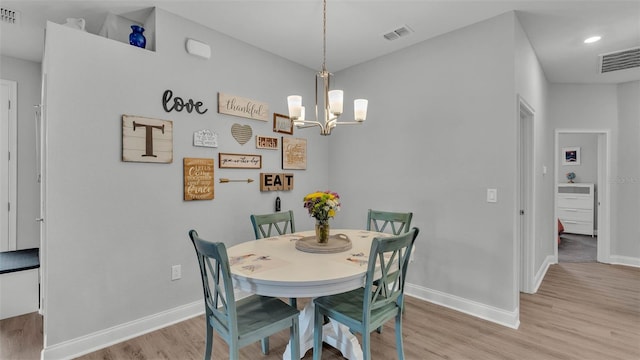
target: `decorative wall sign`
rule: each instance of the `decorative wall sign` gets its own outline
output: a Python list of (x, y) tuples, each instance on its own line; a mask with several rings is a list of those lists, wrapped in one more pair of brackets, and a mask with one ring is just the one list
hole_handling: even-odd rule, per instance
[(273, 131), (275, 132), (289, 134), (293, 134), (293, 122), (288, 116), (280, 114), (274, 113), (273, 116)]
[(262, 168), (262, 155), (243, 154), (239, 154), (219, 153), (219, 168), (228, 168), (251, 169), (258, 169)]
[(217, 142), (218, 135), (217, 133), (207, 129), (197, 131), (193, 133), (193, 145), (196, 146), (205, 147), (218, 148), (218, 140)]
[(303, 138), (288, 138), (282, 137), (282, 169), (306, 169), (307, 161), (307, 140)]
[(278, 143), (279, 143), (279, 139), (277, 137), (273, 137), (263, 136), (256, 135), (256, 148), (261, 149), (277, 150), (279, 148)]
[(188, 201), (195, 200), (212, 200), (214, 197), (214, 159), (200, 158), (183, 158), (183, 165), (184, 189), (184, 200)]
[(249, 141), (250, 138), (251, 140), (252, 134), (252, 128), (248, 125), (244, 125), (236, 124), (234, 123), (231, 128), (231, 133), (234, 138), (239, 144), (243, 145)]
[(291, 173), (260, 173), (260, 191), (288, 191), (293, 189), (294, 185), (294, 175)]
[(240, 97), (223, 93), (218, 93), (218, 113), (242, 117), (257, 120), (268, 121), (268, 117), (269, 111), (267, 103), (261, 102), (254, 100)]
[(173, 159), (173, 132), (172, 121), (155, 119), (128, 115), (122, 115), (122, 161), (135, 162), (172, 163)]
[(185, 102), (181, 97), (173, 97), (173, 92), (170, 90), (166, 90), (163, 94), (162, 102), (164, 110), (167, 112), (170, 112), (174, 110), (178, 112), (185, 110), (190, 113), (194, 110), (199, 114), (204, 114), (209, 110), (203, 107), (203, 103), (200, 101), (195, 102), (191, 99)]

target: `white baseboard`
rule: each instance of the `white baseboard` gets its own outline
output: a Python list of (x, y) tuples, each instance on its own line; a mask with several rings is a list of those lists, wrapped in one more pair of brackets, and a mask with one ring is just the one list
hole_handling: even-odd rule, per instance
[(635, 267), (640, 267), (640, 258), (631, 257), (615, 255), (610, 255), (609, 258), (611, 264), (622, 265), (630, 266)]
[(550, 265), (557, 263), (556, 257), (553, 255), (548, 255), (539, 269), (534, 278), (533, 291), (532, 293), (535, 294), (538, 290), (548, 270)]
[(136, 320), (109, 328), (55, 345), (46, 347), (42, 350), (41, 357), (42, 360), (56, 359), (56, 360), (71, 359), (112, 345), (191, 318), (200, 315), (204, 313), (204, 302), (201, 300)]
[[(203, 301), (197, 301), (192, 303), (139, 319), (54, 345), (45, 347), (40, 355), (42, 360), (54, 359), (58, 360), (71, 359), (171, 325), (200, 315), (204, 313)], [(510, 312), (505, 310), (416, 285), (406, 284), (406, 295), (411, 296), (443, 306), (486, 320), (511, 328), (517, 329), (519, 325), (519, 309)], [(249, 294), (239, 292), (235, 295), (239, 299)]]
[(407, 283), (405, 286), (405, 291), (406, 295), (414, 297), (440, 305), (458, 311), (489, 321), (511, 328), (516, 329), (519, 327), (519, 307), (512, 311), (508, 311), (477, 302), (442, 292)]

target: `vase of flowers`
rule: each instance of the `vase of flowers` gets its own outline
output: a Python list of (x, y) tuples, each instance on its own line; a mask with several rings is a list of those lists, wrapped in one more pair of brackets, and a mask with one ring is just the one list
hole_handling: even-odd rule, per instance
[(319, 191), (309, 194), (304, 197), (304, 208), (306, 208), (310, 215), (316, 219), (315, 229), (316, 233), (316, 239), (319, 244), (327, 244), (329, 239), (329, 234), (330, 230), (329, 219), (335, 216), (336, 212), (340, 210), (340, 198), (338, 194), (327, 190), (323, 192)]
[(569, 183), (574, 183), (574, 181), (572, 180), (574, 180), (576, 176), (574, 172), (570, 172), (566, 174), (566, 178), (567, 178)]

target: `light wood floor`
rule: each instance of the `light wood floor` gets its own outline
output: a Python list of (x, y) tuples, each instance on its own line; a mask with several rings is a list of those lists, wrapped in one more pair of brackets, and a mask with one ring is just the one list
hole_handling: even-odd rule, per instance
[[(595, 263), (565, 263), (551, 266), (537, 294), (521, 294), (520, 329), (514, 330), (452, 310), (412, 298), (407, 298), (404, 326), (405, 355), (407, 359), (492, 359), (537, 360), (541, 359), (610, 360), (640, 360), (640, 269)], [(83, 360), (106, 359), (202, 359), (204, 344), (204, 317), (201, 316), (83, 356)], [(0, 359), (38, 360), (42, 342), (41, 319), (36, 313), (0, 321)], [(394, 329), (391, 321), (385, 328), (382, 334), (372, 333), (372, 358), (377, 359), (396, 359)], [(271, 353), (266, 356), (261, 355), (259, 343), (241, 349), (241, 359), (281, 359), (288, 337), (288, 332), (283, 332), (271, 337)], [(214, 344), (214, 359), (226, 359), (228, 355), (226, 343), (216, 337)], [(322, 359), (343, 359), (340, 354), (325, 345)], [(313, 353), (309, 350), (304, 359), (311, 359)]]

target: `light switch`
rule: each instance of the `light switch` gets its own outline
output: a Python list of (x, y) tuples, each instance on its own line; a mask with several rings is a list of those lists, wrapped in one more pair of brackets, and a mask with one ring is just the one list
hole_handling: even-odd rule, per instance
[(181, 277), (181, 265), (173, 265), (171, 268), (171, 280), (179, 280)]
[(548, 170), (547, 171), (547, 166), (543, 166), (543, 172), (542, 170), (543, 175), (546, 175)]
[(498, 202), (497, 201), (497, 189), (493, 189), (489, 188), (487, 190), (487, 202), (494, 203)]

